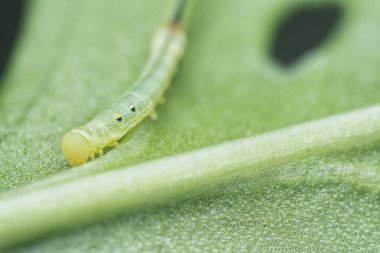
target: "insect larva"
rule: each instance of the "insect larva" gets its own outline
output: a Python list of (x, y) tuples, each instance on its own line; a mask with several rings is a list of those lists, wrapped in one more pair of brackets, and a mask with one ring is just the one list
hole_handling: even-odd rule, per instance
[(79, 165), (85, 163), (90, 159), (94, 159), (96, 154), (102, 155), (105, 147), (117, 146), (117, 141), (121, 138), (145, 118), (150, 115), (155, 118), (155, 108), (160, 101), (163, 101), (163, 96), (169, 85), (170, 81), (176, 70), (179, 61), (183, 53), (186, 39), (180, 25), (180, 21), (184, 8), (185, 0), (179, 0), (177, 9), (172, 20), (158, 32), (153, 41), (150, 57), (141, 75), (131, 90), (125, 94), (121, 100), (113, 105), (108, 109), (101, 113), (85, 125), (72, 130), (63, 137), (62, 142), (62, 149), (71, 166)]

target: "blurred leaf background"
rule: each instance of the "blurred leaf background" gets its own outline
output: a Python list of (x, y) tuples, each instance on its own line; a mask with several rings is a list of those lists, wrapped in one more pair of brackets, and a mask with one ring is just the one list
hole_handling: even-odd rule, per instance
[[(60, 149), (60, 140), (66, 131), (85, 123), (123, 94), (137, 77), (148, 55), (151, 38), (155, 31), (169, 16), (176, 1), (141, 1), (113, 0), (59, 1), (36, 0), (25, 2), (24, 18), (15, 49), (3, 75), (0, 90), (0, 190), (5, 192), (53, 176), (85, 177), (89, 173), (118, 169), (151, 160), (194, 150), (238, 138), (259, 134), (340, 113), (376, 104), (380, 99), (379, 46), (380, 40), (379, 21), (380, 3), (373, 1), (303, 1), (299, 0), (241, 1), (216, 0), (191, 2), (185, 25), (189, 40), (185, 55), (166, 97), (166, 103), (158, 108), (158, 121), (147, 120), (123, 140), (120, 146), (110, 151), (106, 155), (78, 168), (69, 169)], [(279, 165), (263, 167), (226, 183), (210, 181), (210, 186), (168, 203), (158, 204), (80, 227), (70, 224), (73, 228), (13, 248), (11, 252), (138, 252), (159, 251), (166, 252), (275, 251), (378, 252), (380, 247), (379, 149), (375, 142), (369, 146), (313, 156)], [(291, 65), (284, 66), (272, 55), (279, 56), (276, 41), (279, 27), (288, 17), (305, 8), (336, 12), (338, 18), (327, 39), (319, 46), (309, 51)], [(299, 40), (306, 40), (319, 31), (289, 40), (300, 48)], [(328, 16), (322, 16), (318, 22), (325, 22)], [(315, 29), (312, 25), (307, 31)]]

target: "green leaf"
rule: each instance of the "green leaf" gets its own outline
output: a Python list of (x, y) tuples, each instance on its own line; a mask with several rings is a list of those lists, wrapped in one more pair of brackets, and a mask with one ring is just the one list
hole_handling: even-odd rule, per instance
[[(60, 149), (60, 141), (65, 132), (88, 121), (127, 90), (139, 74), (149, 51), (150, 40), (155, 30), (170, 14), (174, 1), (54, 1), (38, 0), (29, 3), (23, 33), (11, 66), (0, 90), (0, 189), (4, 192), (0, 198), (0, 245), (14, 246), (13, 252), (46, 252), (239, 251), (282, 251), (375, 252), (379, 250), (380, 174), (378, 142), (380, 138), (379, 108), (375, 107), (326, 119), (316, 120), (332, 115), (376, 104), (380, 98), (378, 66), (380, 62), (378, 25), (380, 4), (368, 1), (338, 1), (344, 13), (343, 19), (325, 45), (307, 55), (290, 71), (278, 67), (269, 56), (273, 35), (282, 17), (305, 2), (297, 0), (247, 1), (193, 1), (186, 24), (189, 40), (184, 59), (166, 97), (166, 103), (158, 108), (158, 121), (147, 120), (124, 139), (120, 146), (80, 168), (69, 169)], [(37, 181), (24, 188), (10, 190)], [(89, 221), (94, 223), (78, 228)], [(297, 124), (301, 125), (273, 132)], [(247, 136), (253, 137), (229, 142)], [(28, 240), (28, 245), (18, 244)], [(53, 232), (59, 233), (42, 237)]]

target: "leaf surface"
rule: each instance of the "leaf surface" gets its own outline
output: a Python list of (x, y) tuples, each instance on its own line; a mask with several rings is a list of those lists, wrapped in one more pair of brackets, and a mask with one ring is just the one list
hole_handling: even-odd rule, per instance
[[(129, 170), (147, 161), (188, 152), (197, 154), (197, 149), (244, 137), (256, 135), (376, 104), (380, 99), (378, 66), (380, 62), (378, 25), (380, 5), (372, 1), (333, 1), (343, 9), (342, 20), (326, 43), (306, 56), (291, 70), (283, 70), (268, 56), (273, 36), (280, 21), (295, 8), (305, 6), (303, 1), (292, 0), (250, 1), (199, 1), (192, 3), (186, 24), (189, 40), (184, 59), (166, 97), (166, 103), (158, 108), (158, 121), (147, 120), (124, 139), (120, 145), (102, 157), (76, 169), (69, 169), (60, 149), (60, 140), (67, 131), (87, 122), (101, 110), (116, 100), (132, 85), (148, 56), (150, 41), (155, 30), (169, 15), (174, 1), (60, 1), (37, 0), (29, 3), (23, 33), (9, 70), (0, 89), (0, 186), (6, 203), (14, 198), (8, 190), (55, 175), (55, 177), (30, 188), (67, 186), (73, 181), (105, 176), (117, 169)], [(233, 176), (202, 177), (205, 186), (192, 188), (183, 195), (178, 194), (182, 186), (172, 190), (168, 202), (153, 201), (147, 207), (135, 209), (97, 223), (32, 242), (29, 246), (19, 246), (13, 252), (81, 252), (95, 250), (100, 252), (185, 251), (234, 251), (238, 250), (261, 251), (358, 251), (375, 252), (379, 250), (379, 172), (376, 126), (364, 113), (356, 119), (368, 122), (374, 134), (364, 135), (366, 127), (358, 128), (348, 124), (350, 141), (336, 149), (326, 144), (320, 152), (276, 162), (273, 154), (263, 166), (237, 162)], [(327, 136), (330, 131), (311, 131), (309, 138), (314, 141)], [(276, 135), (269, 134), (267, 142), (275, 146), (282, 143)], [(289, 139), (287, 149), (279, 150), (279, 156), (292, 149), (293, 142)], [(338, 120), (331, 125), (331, 131), (342, 126)], [(138, 179), (143, 180), (152, 176), (140, 173)], [(66, 227), (74, 227), (77, 222), (66, 222)], [(178, 160), (179, 171), (187, 166)], [(364, 137), (358, 144), (352, 136)], [(26, 200), (31, 195), (20, 190)], [(203, 167), (213, 166), (204, 161)], [(87, 198), (88, 203), (98, 198)], [(62, 201), (63, 210), (68, 202)], [(69, 217), (77, 214), (68, 212)], [(39, 225), (31, 230), (38, 231)]]

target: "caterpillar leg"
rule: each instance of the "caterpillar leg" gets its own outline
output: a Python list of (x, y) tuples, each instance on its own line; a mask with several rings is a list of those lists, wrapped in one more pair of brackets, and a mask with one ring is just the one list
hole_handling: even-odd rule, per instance
[(111, 142), (107, 145), (110, 147), (116, 147), (120, 144), (115, 140)]
[(154, 110), (149, 116), (152, 120), (156, 120), (158, 117), (157, 112)]
[(163, 104), (165, 103), (165, 97), (162, 97), (159, 101), (158, 103), (162, 105)]

